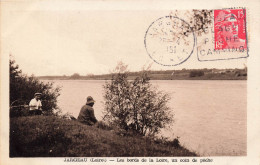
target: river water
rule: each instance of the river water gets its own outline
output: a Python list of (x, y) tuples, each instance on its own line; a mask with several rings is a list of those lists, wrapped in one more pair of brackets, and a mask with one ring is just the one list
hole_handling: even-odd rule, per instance
[[(246, 81), (212, 80), (157, 80), (151, 83), (160, 90), (170, 93), (171, 97), (169, 104), (174, 114), (174, 122), (170, 129), (163, 130), (162, 135), (171, 138), (180, 137), (179, 139), (182, 145), (189, 149), (198, 153), (202, 156), (231, 156), (233, 155), (242, 156), (246, 155), (247, 148), (246, 144), (247, 140), (247, 112)], [(81, 107), (85, 104), (87, 96), (91, 95), (96, 100), (96, 104), (94, 106), (96, 116), (98, 120), (102, 120), (103, 103), (103, 84), (106, 82), (102, 80), (55, 80), (55, 85), (62, 86), (61, 96), (58, 99), (58, 105), (64, 112), (68, 112), (77, 117)]]

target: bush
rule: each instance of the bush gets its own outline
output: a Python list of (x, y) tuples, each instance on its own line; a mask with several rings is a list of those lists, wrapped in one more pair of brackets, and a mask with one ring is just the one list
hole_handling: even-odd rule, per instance
[(71, 78), (69, 79), (78, 79), (82, 76), (79, 75), (81, 74), (75, 73), (69, 77)]
[(154, 142), (158, 144), (164, 144), (168, 146), (170, 146), (176, 148), (181, 148), (182, 146), (180, 144), (179, 138), (181, 138), (177, 136), (177, 138), (175, 138), (171, 141), (172, 140), (168, 140), (170, 139), (168, 138), (163, 137), (155, 139)]
[(98, 121), (95, 125), (96, 127), (104, 130), (112, 130), (115, 128), (111, 127), (111, 125), (109, 125), (106, 123), (102, 121)]
[(127, 79), (129, 73), (126, 71), (127, 65), (126, 67), (123, 63), (119, 63), (116, 69), (117, 73), (113, 74), (111, 82), (107, 82), (104, 86), (105, 93), (104, 96), (105, 104), (104, 102), (106, 116), (105, 114), (104, 118), (106, 122), (107, 121), (112, 125), (114, 125), (125, 131), (143, 135), (154, 135), (159, 133), (160, 129), (165, 127), (165, 126), (173, 121), (173, 116), (170, 112), (170, 108), (166, 105), (170, 98), (168, 94), (158, 91), (152, 87), (147, 71), (144, 70), (135, 80), (131, 81)]
[(189, 77), (199, 77), (204, 75), (204, 71), (200, 71), (194, 70), (190, 72)]
[(28, 76), (24, 74), (22, 74), (22, 70), (20, 70), (18, 65), (16, 65), (14, 60), (10, 59), (9, 63), (10, 71), (10, 116), (12, 117), (17, 116), (26, 115), (29, 113), (25, 113), (28, 109), (28, 105), (30, 101), (34, 96), (34, 93), (38, 92), (42, 93), (42, 98), (41, 96), (42, 104), (42, 108), (45, 112), (45, 114), (54, 114), (54, 110), (59, 109), (57, 105), (57, 98), (59, 95), (60, 87), (56, 87), (56, 88), (53, 87), (53, 83), (44, 83), (38, 80), (36, 77), (32, 76)]

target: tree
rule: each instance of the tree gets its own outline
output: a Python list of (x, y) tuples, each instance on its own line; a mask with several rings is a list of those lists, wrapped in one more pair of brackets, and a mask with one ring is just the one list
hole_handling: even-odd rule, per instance
[(112, 79), (104, 85), (104, 98), (105, 114), (104, 119), (111, 124), (116, 126), (125, 131), (131, 131), (144, 136), (147, 135), (154, 135), (159, 133), (160, 129), (165, 127), (165, 126), (173, 121), (173, 116), (167, 103), (170, 99), (169, 95), (163, 92), (159, 91), (151, 85), (147, 70), (143, 70), (140, 74), (135, 80), (131, 81), (127, 79), (128, 75), (127, 66), (120, 62), (116, 68), (116, 73), (112, 75)]
[(204, 71), (200, 70), (193, 70), (191, 71), (190, 72), (189, 77), (197, 77), (204, 76)]
[(76, 73), (75, 73), (69, 77), (72, 79), (79, 79), (81, 77), (80, 74)]
[(10, 75), (10, 107), (11, 111), (14, 111), (13, 107), (18, 107), (13, 105), (29, 104), (30, 100), (34, 97), (34, 93), (38, 92), (42, 93), (42, 97), (41, 98), (43, 107), (42, 107), (45, 112), (50, 114), (54, 114), (54, 110), (55, 110), (59, 109), (57, 105), (57, 97), (60, 95), (59, 92), (62, 89), (59, 87), (55, 87), (54, 88), (53, 83), (46, 83), (39, 81), (40, 80), (33, 76), (28, 76), (24, 74), (22, 74), (22, 70), (20, 70), (18, 65), (17, 64), (16, 65), (14, 60), (10, 59), (9, 61)]

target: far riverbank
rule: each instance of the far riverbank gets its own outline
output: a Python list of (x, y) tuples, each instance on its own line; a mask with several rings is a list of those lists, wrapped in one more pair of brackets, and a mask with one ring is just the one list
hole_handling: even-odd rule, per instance
[[(150, 76), (151, 80), (247, 80), (247, 68), (243, 69), (187, 69), (177, 70), (155, 71), (148, 71)], [(85, 76), (83, 76), (77, 73), (72, 74), (74, 75), (68, 76), (65, 75), (61, 76), (40, 76), (37, 78), (44, 80), (109, 80), (112, 78), (112, 74), (108, 74), (98, 75), (88, 74)], [(127, 77), (131, 80), (136, 78), (137, 76), (141, 74), (141, 72), (129, 72)]]

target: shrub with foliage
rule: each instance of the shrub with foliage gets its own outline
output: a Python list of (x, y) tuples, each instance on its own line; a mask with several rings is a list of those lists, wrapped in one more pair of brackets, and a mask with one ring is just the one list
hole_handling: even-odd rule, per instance
[(204, 71), (198, 70), (194, 70), (190, 72), (189, 77), (199, 77), (204, 75)]
[(82, 76), (79, 75), (81, 74), (75, 73), (69, 77), (71, 78), (69, 79), (78, 79)]
[(15, 62), (14, 60), (10, 59), (9, 63), (10, 71), (10, 106), (11, 114), (10, 112), (11, 117), (14, 116), (18, 116), (23, 114), (25, 113), (20, 113), (20, 111), (16, 111), (23, 109), (23, 105), (28, 105), (30, 101), (34, 96), (35, 93), (38, 92), (42, 93), (42, 98), (41, 96), (42, 104), (42, 108), (45, 112), (45, 114), (54, 114), (54, 110), (55, 110), (59, 109), (57, 105), (57, 98), (59, 95), (60, 87), (55, 87), (54, 88), (53, 83), (45, 83), (40, 81), (40, 80), (33, 76), (28, 76), (24, 74), (22, 74), (22, 70), (19, 67)]
[(127, 79), (128, 76), (127, 67), (122, 62), (117, 65), (115, 72), (117, 72), (112, 76), (112, 80), (108, 82), (104, 85), (104, 98), (105, 114), (104, 119), (112, 125), (119, 127), (122, 131), (131, 132), (143, 135), (154, 135), (159, 133), (160, 129), (165, 127), (165, 126), (173, 121), (173, 115), (170, 110), (170, 108), (166, 105), (170, 98), (169, 94), (159, 91), (151, 85), (147, 70), (143, 70), (138, 77), (131, 81)]

